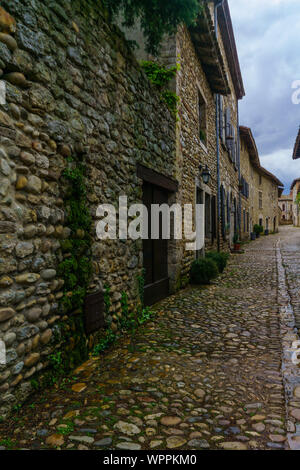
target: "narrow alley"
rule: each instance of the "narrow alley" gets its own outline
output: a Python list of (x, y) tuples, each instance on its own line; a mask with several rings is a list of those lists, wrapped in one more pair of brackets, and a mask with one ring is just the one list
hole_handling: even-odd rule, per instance
[[(287, 449), (287, 433), (296, 429), (288, 429), (286, 394), (281, 372), (282, 350), (277, 268), (279, 246), (298, 327), (300, 320), (299, 295), (299, 258), (300, 232), (297, 228), (283, 227), (279, 234), (267, 236), (246, 245), (244, 254), (232, 256), (225, 272), (217, 281), (205, 288), (190, 288), (166, 299), (157, 306), (155, 319), (143, 326), (132, 339), (126, 337), (100, 358), (93, 358), (74, 372), (69, 383), (60, 388), (37, 394), (8, 420), (0, 425), (0, 445), (4, 448), (41, 449), (49, 448), (74, 449), (242, 449)], [(300, 401), (296, 394), (291, 403), (294, 418), (300, 417)]]

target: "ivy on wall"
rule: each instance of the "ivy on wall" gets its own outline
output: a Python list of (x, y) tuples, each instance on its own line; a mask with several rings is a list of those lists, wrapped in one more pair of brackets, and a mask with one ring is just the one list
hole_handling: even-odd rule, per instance
[(163, 39), (164, 35), (171, 35), (175, 33), (179, 25), (183, 23), (189, 26), (195, 22), (197, 17), (201, 12), (203, 7), (198, 0), (104, 0), (104, 4), (113, 18), (122, 15), (123, 23), (125, 27), (132, 27), (138, 19), (146, 39), (147, 52), (156, 56), (159, 52), (160, 46)]
[(53, 385), (62, 379), (69, 371), (88, 358), (89, 353), (88, 342), (84, 327), (83, 314), (83, 307), (92, 271), (91, 252), (92, 239), (91, 234), (92, 219), (87, 207), (85, 169), (85, 165), (80, 154), (67, 159), (67, 166), (62, 175), (65, 180), (65, 190), (64, 199), (66, 214), (66, 226), (71, 230), (68, 238), (61, 241), (63, 259), (58, 266), (57, 273), (60, 278), (64, 280), (63, 296), (60, 302), (60, 307), (62, 319), (54, 328), (54, 340), (56, 347), (55, 352), (49, 355), (49, 370), (42, 376), (40, 381), (33, 380), (31, 384), (35, 387), (40, 386)]
[(176, 93), (168, 89), (169, 82), (175, 77), (177, 72), (180, 68), (179, 64), (170, 68), (166, 68), (153, 61), (142, 61), (141, 65), (144, 71), (151, 82), (157, 87), (160, 92), (161, 99), (166, 103), (168, 107), (172, 114), (177, 115), (177, 105), (179, 101), (179, 98)]

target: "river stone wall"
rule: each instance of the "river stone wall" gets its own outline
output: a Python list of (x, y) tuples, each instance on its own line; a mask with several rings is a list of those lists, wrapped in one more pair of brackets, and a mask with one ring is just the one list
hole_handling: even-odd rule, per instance
[(21, 0), (1, 1), (0, 18), (0, 70), (7, 89), (7, 104), (0, 106), (0, 338), (5, 343), (7, 352), (7, 364), (0, 366), (0, 416), (5, 417), (13, 406), (24, 400), (32, 389), (33, 380), (47, 367), (49, 355), (55, 347), (54, 332), (60, 317), (59, 303), (63, 293), (63, 281), (57, 277), (57, 265), (63, 260), (60, 241), (70, 236), (70, 229), (66, 226), (62, 174), (67, 158), (75, 152), (85, 152), (87, 169), (88, 201), (90, 211), (94, 218), (92, 251), (93, 255), (93, 275), (89, 291), (101, 290), (106, 282), (110, 286), (112, 301), (110, 320), (116, 330), (122, 290), (128, 293), (130, 304), (135, 304), (138, 296), (137, 278), (142, 268), (142, 242), (112, 240), (105, 242), (97, 240), (95, 230), (97, 205), (104, 203), (117, 203), (119, 195), (128, 195), (129, 203), (142, 201), (142, 182), (136, 175), (136, 164), (139, 162), (169, 177), (175, 177), (175, 126), (174, 119), (142, 71), (119, 30), (110, 24), (105, 14), (96, 2), (63, 0), (57, 1)]

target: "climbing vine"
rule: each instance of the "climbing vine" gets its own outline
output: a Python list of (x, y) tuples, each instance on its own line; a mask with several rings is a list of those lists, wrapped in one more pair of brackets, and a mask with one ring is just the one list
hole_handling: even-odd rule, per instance
[(151, 82), (159, 89), (161, 98), (167, 105), (172, 114), (177, 115), (177, 105), (179, 101), (179, 98), (176, 93), (168, 89), (167, 88), (170, 81), (175, 77), (177, 72), (180, 68), (179, 63), (175, 66), (169, 68), (165, 68), (155, 62), (149, 61), (142, 61), (141, 65), (144, 71)]
[[(39, 386), (52, 385), (63, 379), (66, 374), (84, 360), (88, 358), (88, 350), (87, 339), (84, 328), (83, 313), (83, 305), (92, 271), (91, 252), (91, 231), (92, 219), (87, 207), (85, 169), (84, 161), (78, 155), (68, 158), (67, 166), (62, 175), (65, 180), (65, 190), (64, 199), (66, 214), (66, 225), (70, 231), (69, 237), (61, 242), (63, 261), (58, 265), (57, 274), (64, 281), (63, 296), (60, 302), (62, 321), (55, 326), (54, 333), (54, 342), (57, 348), (49, 357), (49, 370), (41, 378)], [(38, 384), (32, 384), (36, 388)]]
[[(149, 307), (144, 307), (144, 271), (142, 275), (137, 277), (139, 297), (140, 302), (134, 310), (129, 306), (127, 293), (124, 290), (121, 295), (121, 315), (119, 321), (119, 332), (113, 332), (111, 325), (108, 325), (103, 336), (93, 350), (93, 355), (97, 356), (104, 351), (121, 337), (122, 333), (129, 333), (131, 336), (131, 341), (134, 338), (137, 328), (150, 319), (154, 314)], [(108, 286), (105, 286), (104, 300), (106, 312), (106, 317), (109, 317), (110, 307), (111, 307), (110, 290)]]
[(184, 23), (188, 26), (195, 23), (197, 16), (203, 11), (203, 5), (197, 0), (104, 0), (104, 4), (113, 18), (120, 16), (123, 20), (123, 25), (130, 28), (139, 20), (142, 29), (146, 40), (146, 47), (148, 52), (155, 55), (159, 53), (160, 48), (164, 35), (170, 35), (175, 33), (179, 25)]

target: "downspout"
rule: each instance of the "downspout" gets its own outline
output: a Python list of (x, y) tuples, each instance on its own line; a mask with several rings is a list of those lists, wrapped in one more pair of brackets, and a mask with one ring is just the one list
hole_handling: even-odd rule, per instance
[[(239, 116), (239, 102), (237, 99), (237, 126), (238, 152), (238, 180), (240, 185), (241, 178), (241, 174), (240, 157), (240, 135)], [(242, 222), (242, 204), (241, 195), (241, 191), (239, 188), (239, 232), (240, 230), (239, 236), (241, 240), (242, 226), (241, 228)], [(250, 218), (250, 214), (249, 212), (249, 216)]]
[[(220, 107), (219, 109), (220, 99), (220, 95), (216, 94), (215, 102), (216, 112), (216, 139), (217, 161), (217, 243), (219, 253), (220, 251), (220, 227), (221, 208), (220, 206), (221, 200), (220, 187), (221, 189), (220, 178), (220, 157), (219, 134), (219, 115)], [(218, 41), (218, 7), (223, 4), (223, 0), (221, 0), (215, 4), (214, 14), (214, 18), (215, 36)]]

